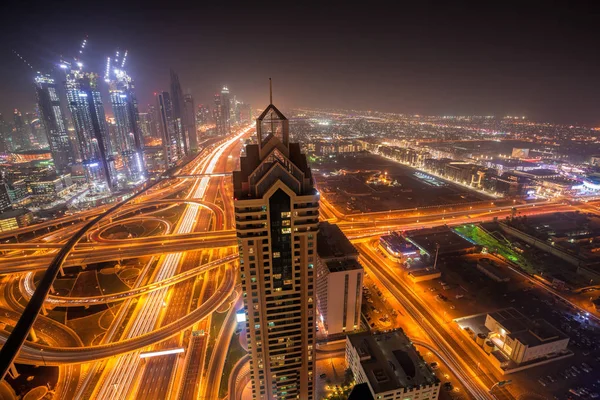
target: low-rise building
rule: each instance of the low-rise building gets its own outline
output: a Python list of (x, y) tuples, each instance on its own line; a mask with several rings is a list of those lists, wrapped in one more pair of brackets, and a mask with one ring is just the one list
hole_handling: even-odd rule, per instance
[(346, 237), (337, 225), (321, 222), (317, 240), (317, 304), (321, 322), (326, 333), (330, 335), (345, 332), (350, 332), (360, 328), (362, 297), (362, 291), (364, 272), (358, 261), (358, 252)]
[(537, 191), (537, 187), (534, 181), (530, 178), (516, 174), (512, 172), (506, 172), (500, 175), (491, 177), (491, 185), (493, 186), (494, 190), (507, 196), (517, 196), (526, 195), (530, 193), (534, 193)]
[(29, 188), (33, 197), (39, 201), (54, 201), (67, 194), (75, 188), (70, 174), (58, 175), (49, 175), (44, 178), (29, 182)]
[(407, 336), (400, 329), (388, 332), (378, 333), (360, 333), (346, 336), (346, 362), (353, 374), (357, 384), (367, 383), (374, 399), (405, 400), (437, 400), (440, 390), (440, 382), (428, 365), (416, 350)]
[(405, 261), (409, 258), (417, 258), (420, 256), (420, 252), (417, 246), (408, 241), (402, 236), (396, 232), (391, 233), (380, 237), (379, 245), (387, 256), (393, 260), (399, 262)]
[(0, 232), (3, 232), (12, 230), (27, 226), (33, 221), (33, 216), (32, 212), (26, 209), (17, 209), (5, 211), (0, 213)]
[(488, 336), (498, 348), (517, 364), (525, 363), (544, 358), (553, 356), (567, 350), (569, 337), (546, 321), (542, 319), (530, 320), (514, 308), (510, 308), (488, 314), (485, 321), (485, 326), (490, 332)]
[(11, 198), (9, 193), (9, 189), (5, 182), (1, 181), (0, 182), (0, 213), (1, 213), (7, 210), (11, 209), (11, 205), (12, 203)]
[(427, 268), (411, 270), (407, 273), (412, 282), (416, 283), (441, 278), (441, 270), (429, 267)]
[(445, 176), (452, 180), (476, 187), (481, 187), (485, 172), (482, 167), (471, 163), (459, 162), (446, 163), (444, 170)]
[(510, 277), (500, 268), (493, 261), (488, 258), (480, 258), (477, 262), (477, 269), (484, 274), (493, 280), (497, 282), (510, 282)]

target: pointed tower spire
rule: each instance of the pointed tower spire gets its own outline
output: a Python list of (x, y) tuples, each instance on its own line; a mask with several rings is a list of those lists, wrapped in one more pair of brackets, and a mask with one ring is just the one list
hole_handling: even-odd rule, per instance
[(270, 104), (273, 104), (272, 97), (272, 82), (271, 78), (269, 78), (269, 82), (270, 98)]

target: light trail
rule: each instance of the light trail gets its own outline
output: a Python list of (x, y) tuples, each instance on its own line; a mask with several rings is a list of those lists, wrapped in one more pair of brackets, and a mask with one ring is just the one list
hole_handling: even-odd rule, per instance
[[(155, 282), (122, 292), (99, 296), (77, 297), (49, 295), (45, 301), (52, 306), (74, 307), (87, 306), (95, 304), (101, 304), (122, 301), (128, 298), (140, 296), (165, 287), (171, 286), (212, 269), (236, 260), (239, 254), (235, 253), (230, 255), (196, 267), (161, 281)], [(26, 297), (31, 295), (35, 289), (33, 281), (34, 274), (31, 272), (19, 283), (23, 285), (21, 292)]]
[(485, 400), (491, 398), (488, 392), (488, 388), (481, 380), (464, 359), (457, 354), (455, 349), (451, 346), (440, 332), (439, 333), (430, 320), (428, 315), (424, 315), (398, 288), (398, 283), (394, 284), (388, 276), (388, 272), (385, 267), (381, 268), (377, 263), (373, 253), (366, 246), (359, 246), (362, 251), (360, 260), (369, 272), (374, 274), (386, 288), (404, 307), (414, 320), (437, 346), (440, 352), (446, 355), (446, 358), (455, 364), (452, 369), (473, 397), (479, 400)]
[[(97, 397), (99, 399), (117, 399), (126, 398), (132, 387), (140, 365), (140, 350), (119, 357), (115, 364), (101, 382)], [(146, 298), (142, 298), (142, 306), (127, 334), (127, 338), (138, 336), (152, 331), (157, 322), (168, 293), (168, 288), (163, 288), (149, 294)], [(196, 173), (199, 169), (204, 173), (213, 173), (218, 161), (226, 149), (238, 140), (252, 128), (248, 127), (235, 136), (216, 147), (208, 158), (204, 159), (192, 172)], [(155, 281), (162, 281), (175, 275), (184, 253), (173, 253), (166, 256), (155, 277)], [(195, 226), (200, 205), (192, 204), (187, 206), (182, 219), (176, 229), (176, 233), (180, 234), (191, 232)], [(188, 198), (203, 198), (210, 182), (210, 177), (204, 177), (194, 181), (195, 188), (190, 191)]]

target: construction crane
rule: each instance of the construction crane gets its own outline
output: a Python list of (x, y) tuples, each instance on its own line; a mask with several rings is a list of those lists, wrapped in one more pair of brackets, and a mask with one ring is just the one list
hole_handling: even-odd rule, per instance
[(17, 57), (26, 65), (32, 70), (34, 70), (33, 66), (26, 60), (23, 56), (13, 49), (12, 51), (16, 56)]
[(116, 75), (124, 71), (128, 53), (126, 49), (121, 58), (121, 52), (117, 49), (113, 58), (107, 57), (106, 67), (105, 72), (104, 79), (107, 83), (111, 81), (111, 76)]

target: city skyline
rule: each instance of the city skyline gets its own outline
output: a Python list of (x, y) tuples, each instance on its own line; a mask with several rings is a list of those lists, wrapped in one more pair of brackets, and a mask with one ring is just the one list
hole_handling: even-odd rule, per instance
[(600, 146), (599, 57), (595, 51), (600, 4), (534, 2), (523, 4), (440, 3), (406, 4), (211, 4), (178, 9), (147, 2), (142, 6), (73, 3), (12, 5), (0, 33), (10, 51), (0, 64), (0, 114), (0, 398), (187, 400), (460, 400), (590, 400), (600, 398)]
[[(15, 108), (26, 108), (33, 97), (24, 93), (27, 72), (10, 51), (16, 50), (39, 70), (61, 54), (67, 55), (85, 33), (90, 35), (89, 62), (101, 70), (104, 56), (117, 42), (137, 51), (131, 67), (138, 84), (140, 104), (148, 104), (154, 92), (168, 87), (168, 69), (178, 70), (183, 83), (182, 90), (191, 89), (197, 103), (212, 104), (212, 97), (224, 84), (234, 88), (241, 97), (255, 104), (265, 103), (264, 79), (271, 76), (282, 93), (278, 102), (284, 108), (313, 105), (319, 107), (434, 115), (525, 115), (531, 120), (600, 126), (596, 111), (600, 106), (592, 88), (598, 85), (596, 70), (600, 61), (595, 53), (589, 51), (598, 28), (589, 22), (598, 14), (598, 6), (590, 2), (539, 8), (535, 2), (514, 7), (507, 3), (498, 9), (486, 6), (455, 8), (439, 5), (414, 6), (382, 13), (377, 5), (360, 11), (353, 7), (326, 6), (318, 14), (301, 7), (288, 6), (279, 8), (291, 27), (274, 36), (268, 26), (256, 26), (244, 35), (260, 8), (237, 5), (233, 14), (220, 23), (231, 29), (220, 30), (224, 35), (208, 40), (216, 29), (214, 17), (226, 11), (218, 6), (208, 5), (200, 18), (201, 24), (193, 24), (193, 11), (179, 16), (190, 20), (181, 31), (173, 30), (168, 38), (159, 36), (157, 31), (149, 28), (154, 20), (166, 27), (171, 25), (175, 16), (172, 11), (161, 13), (124, 8), (124, 21), (107, 20), (111, 30), (104, 33), (100, 23), (88, 24), (86, 13), (79, 15), (71, 9), (56, 15), (57, 23), (70, 19), (74, 22), (41, 38), (38, 30), (24, 31), (7, 23), (5, 52), (7, 61), (0, 66), (2, 75), (12, 78), (2, 82), (2, 91), (7, 94), (0, 102), (3, 114)], [(265, 50), (252, 44), (267, 39), (284, 51), (285, 56), (271, 59)], [(231, 62), (232, 53), (246, 60), (243, 67)], [(276, 18), (269, 18), (271, 26), (282, 25)], [(226, 39), (229, 43), (227, 47), (217, 45)], [(274, 17), (279, 11), (272, 10), (267, 13)]]

